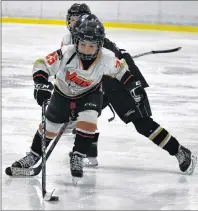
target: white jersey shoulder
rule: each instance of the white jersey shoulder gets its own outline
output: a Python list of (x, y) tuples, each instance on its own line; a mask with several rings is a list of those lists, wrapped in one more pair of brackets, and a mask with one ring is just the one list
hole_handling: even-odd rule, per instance
[(69, 45), (72, 44), (72, 37), (71, 32), (67, 29), (66, 33), (62, 39), (61, 43), (61, 47), (65, 45)]
[(120, 60), (114, 56), (116, 55), (111, 51), (107, 49), (103, 48), (102, 50), (103, 54), (103, 59), (102, 57), (104, 68), (104, 75), (105, 75), (117, 78), (119, 80), (121, 80), (122, 77), (127, 70), (128, 72), (128, 66), (125, 60), (123, 59)]
[(75, 49), (73, 45), (68, 45), (66, 46), (62, 46), (62, 48), (53, 52), (49, 54), (43, 58), (37, 59), (34, 64), (33, 69), (33, 74), (34, 74), (40, 70), (44, 71), (45, 72), (50, 76), (57, 74), (57, 72), (58, 72), (63, 59), (66, 60), (75, 52)]
[(61, 51), (63, 56), (65, 57), (69, 57), (71, 55), (76, 52), (76, 49), (74, 45), (72, 44), (68, 44), (70, 45), (65, 45), (61, 47)]

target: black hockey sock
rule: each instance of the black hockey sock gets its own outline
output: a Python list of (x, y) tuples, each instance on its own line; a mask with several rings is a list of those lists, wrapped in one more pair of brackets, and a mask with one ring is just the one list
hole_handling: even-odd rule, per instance
[(158, 124), (157, 122), (153, 121), (153, 119), (149, 117), (145, 117), (147, 118), (143, 118), (134, 123), (135, 126), (138, 132), (143, 135), (147, 137), (155, 144), (168, 152), (169, 152), (170, 155), (176, 155), (177, 151), (178, 153), (179, 145), (180, 145), (178, 141), (165, 129)]
[(100, 133), (96, 132), (98, 133), (95, 133), (94, 138), (92, 142), (93, 144), (97, 145), (98, 143), (98, 141)]
[(73, 149), (73, 153), (75, 151), (79, 152), (83, 154), (87, 154), (88, 151), (91, 146), (94, 139), (94, 134), (83, 133), (83, 132), (76, 130), (76, 135)]
[(87, 157), (97, 157), (98, 155), (98, 146), (97, 148), (98, 145), (99, 133), (95, 133), (94, 138), (92, 142), (91, 146), (88, 151), (87, 153)]
[[(39, 132), (38, 129), (34, 137), (31, 148), (32, 151), (40, 156), (42, 155), (42, 150), (41, 146), (42, 142), (42, 137)], [(52, 140), (54, 139), (52, 139), (46, 138), (46, 148), (47, 148), (51, 141)]]
[(169, 152), (170, 155), (174, 155), (178, 152), (179, 146), (179, 142), (165, 129), (160, 126), (158, 126), (158, 128), (151, 133), (149, 137), (149, 138), (152, 142), (168, 152)]
[(178, 151), (180, 145), (176, 138), (172, 136), (171, 137), (169, 141), (163, 148), (165, 150), (169, 152), (169, 154), (174, 156), (175, 155), (179, 152)]

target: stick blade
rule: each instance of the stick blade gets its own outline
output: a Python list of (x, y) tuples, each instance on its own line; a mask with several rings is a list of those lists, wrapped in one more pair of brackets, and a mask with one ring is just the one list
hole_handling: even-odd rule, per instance
[(31, 168), (24, 168), (14, 167), (10, 166), (12, 167), (8, 167), (5, 169), (5, 173), (9, 176), (15, 176), (13, 177), (22, 176), (35, 176), (37, 172), (33, 171), (35, 170)]
[(59, 197), (57, 196), (52, 196), (55, 190), (55, 189), (51, 192), (46, 192), (43, 198), (44, 198), (45, 201), (58, 201), (59, 199)]
[(153, 54), (164, 53), (170, 53), (178, 51), (183, 47), (178, 47), (176, 48), (164, 50), (152, 51)]
[(175, 52), (181, 50), (182, 47), (179, 47), (172, 49), (172, 52)]

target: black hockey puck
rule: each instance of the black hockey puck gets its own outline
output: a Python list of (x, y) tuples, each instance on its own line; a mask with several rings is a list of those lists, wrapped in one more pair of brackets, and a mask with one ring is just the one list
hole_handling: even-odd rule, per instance
[(57, 196), (52, 196), (50, 200), (51, 201), (58, 201), (59, 199), (59, 197)]

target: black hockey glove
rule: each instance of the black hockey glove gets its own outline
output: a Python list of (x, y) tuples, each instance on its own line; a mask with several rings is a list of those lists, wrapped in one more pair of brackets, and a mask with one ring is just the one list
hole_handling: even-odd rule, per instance
[(50, 82), (45, 83), (47, 84), (35, 83), (34, 88), (34, 97), (37, 101), (38, 105), (42, 106), (43, 102), (46, 100), (50, 99), (51, 97), (53, 88), (54, 88), (52, 83)]
[(136, 82), (132, 82), (130, 85), (129, 87), (128, 85), (128, 91), (129, 91), (131, 95), (134, 99), (137, 104), (140, 104), (144, 102), (146, 95), (146, 93), (143, 87), (142, 86), (140, 81), (134, 81)]

